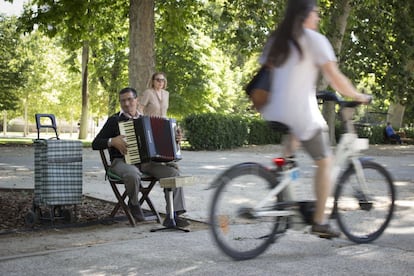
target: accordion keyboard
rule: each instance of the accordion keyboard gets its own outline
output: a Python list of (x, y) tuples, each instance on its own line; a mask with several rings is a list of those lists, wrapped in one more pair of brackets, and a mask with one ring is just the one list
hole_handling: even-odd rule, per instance
[(134, 125), (134, 121), (132, 120), (127, 120), (129, 121), (119, 122), (119, 126), (120, 134), (125, 136), (126, 137), (126, 141), (128, 145), (128, 150), (126, 155), (125, 156), (125, 162), (128, 164), (136, 164), (141, 163), (140, 153), (139, 152), (138, 145), (135, 133)]

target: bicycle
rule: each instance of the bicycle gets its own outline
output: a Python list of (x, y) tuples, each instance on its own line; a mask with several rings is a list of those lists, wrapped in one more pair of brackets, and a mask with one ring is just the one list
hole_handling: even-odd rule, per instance
[[(279, 157), (272, 160), (275, 166), (268, 168), (261, 164), (249, 162), (235, 165), (228, 169), (220, 175), (211, 183), (210, 188), (215, 188), (209, 210), (209, 221), (213, 239), (221, 250), (227, 255), (236, 260), (242, 260), (254, 258), (261, 254), (290, 228), (295, 225), (294, 218), (299, 215), (307, 225), (312, 223), (313, 210), (315, 201), (309, 200), (296, 201), (291, 197), (292, 184), (298, 182), (299, 174), (299, 167), (295, 159)], [(355, 108), (362, 103), (351, 101), (344, 101), (332, 93), (324, 93), (317, 94), (318, 100), (327, 101), (334, 101), (339, 105), (341, 118), (346, 131), (341, 137), (336, 149), (333, 177), (335, 185), (333, 196), (333, 206), (330, 218), (336, 220), (340, 229), (348, 239), (356, 243), (366, 243), (374, 241), (384, 232), (390, 221), (394, 210), (395, 188), (391, 175), (384, 167), (367, 157), (361, 157), (360, 151), (368, 148), (368, 139), (358, 138), (352, 121)]]

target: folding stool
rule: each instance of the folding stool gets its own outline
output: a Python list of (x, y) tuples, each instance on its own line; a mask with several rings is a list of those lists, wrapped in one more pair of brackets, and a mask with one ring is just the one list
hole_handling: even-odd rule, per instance
[[(125, 201), (127, 194), (126, 190), (121, 194), (117, 186), (118, 185), (124, 185), (121, 177), (111, 171), (110, 164), (107, 157), (107, 149), (103, 150), (100, 150), (100, 154), (105, 171), (106, 175), (106, 179), (110, 182), (111, 187), (118, 201), (111, 213), (109, 217), (114, 217), (121, 206), (126, 215), (131, 225), (134, 226), (136, 225), (136, 221), (131, 212), (128, 206)], [(159, 214), (151, 200), (149, 196), (151, 191), (156, 183), (159, 181), (157, 178), (150, 176), (145, 176), (145, 175), (141, 177), (141, 182), (140, 186), (139, 191), (141, 195), (139, 199), (139, 203), (141, 206), (146, 202), (152, 214), (150, 217), (146, 216), (146, 219), (150, 220), (153, 219), (160, 223), (161, 219)], [(149, 184), (145, 186), (142, 184), (145, 182), (149, 182)]]

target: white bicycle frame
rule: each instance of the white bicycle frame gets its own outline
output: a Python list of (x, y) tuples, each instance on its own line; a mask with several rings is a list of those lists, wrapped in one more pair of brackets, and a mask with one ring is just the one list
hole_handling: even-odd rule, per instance
[[(359, 157), (359, 152), (369, 148), (369, 140), (364, 138), (358, 138), (353, 125), (352, 118), (355, 108), (342, 108), (342, 117), (346, 125), (345, 127), (347, 132), (342, 135), (340, 141), (337, 146), (333, 168), (332, 179), (331, 183), (335, 183), (341, 171), (341, 168), (345, 168), (350, 163), (355, 169), (358, 182), (363, 193), (366, 194), (367, 190), (365, 179), (365, 177)], [(294, 200), (294, 198), (289, 198), (290, 194), (289, 189), (291, 184), (299, 178), (299, 167), (294, 167), (281, 172), (282, 175), (280, 183), (273, 188), (266, 197), (262, 200), (253, 208), (252, 213), (255, 217), (276, 216), (278, 217), (295, 215), (297, 213), (293, 210), (269, 210), (263, 209), (269, 202), (274, 204), (274, 197), (282, 192), (287, 194), (288, 200)]]

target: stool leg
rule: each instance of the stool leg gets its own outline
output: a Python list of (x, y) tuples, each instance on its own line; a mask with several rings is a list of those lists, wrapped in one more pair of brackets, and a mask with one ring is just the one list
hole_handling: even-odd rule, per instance
[(180, 230), (185, 232), (189, 232), (190, 230), (183, 228), (178, 227), (176, 224), (174, 213), (173, 198), (173, 192), (171, 188), (167, 188), (166, 190), (167, 194), (167, 206), (169, 218), (168, 225), (164, 225), (166, 226), (163, 228), (156, 229), (152, 229), (149, 231), (154, 232), (164, 230), (173, 229)]
[(176, 227), (175, 215), (174, 214), (173, 198), (173, 194), (172, 189), (167, 189), (168, 199), (168, 209), (170, 220), (171, 223), (173, 227)]

